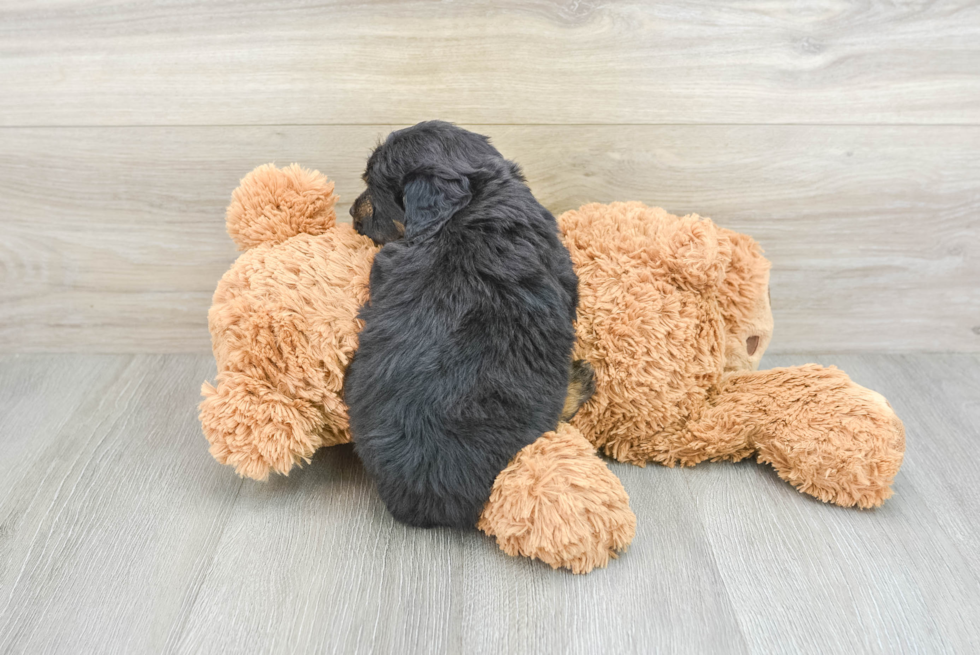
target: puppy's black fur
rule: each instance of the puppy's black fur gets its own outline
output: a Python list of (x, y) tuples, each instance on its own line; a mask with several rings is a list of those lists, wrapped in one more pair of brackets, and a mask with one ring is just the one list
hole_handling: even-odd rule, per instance
[(368, 188), (352, 209), (356, 229), (385, 245), (377, 255), (370, 274), (370, 302), (360, 311), (364, 324), (355, 358), (346, 373), (345, 394), (356, 451), (373, 477), (386, 506), (398, 520), (417, 526), (474, 527), (496, 477), (519, 450), (556, 426), (566, 401), (577, 299), (577, 281), (568, 252), (560, 242), (555, 218), (534, 199), (517, 165), (504, 159), (485, 137), (442, 122), (429, 122), (392, 133), (370, 156), (365, 177)]

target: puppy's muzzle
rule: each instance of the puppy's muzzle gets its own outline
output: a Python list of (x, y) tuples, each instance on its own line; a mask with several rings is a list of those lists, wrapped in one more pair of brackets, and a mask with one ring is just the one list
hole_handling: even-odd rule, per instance
[(363, 221), (373, 215), (373, 205), (367, 191), (365, 191), (355, 200), (350, 209), (350, 214), (352, 218), (353, 227), (356, 231), (361, 232), (361, 228)]

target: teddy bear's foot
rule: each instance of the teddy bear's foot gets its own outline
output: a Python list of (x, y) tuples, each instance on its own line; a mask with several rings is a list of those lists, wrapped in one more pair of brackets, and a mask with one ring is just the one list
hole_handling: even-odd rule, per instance
[(591, 444), (574, 427), (562, 423), (556, 431), (547, 433), (520, 451), (496, 479), (490, 498), (481, 515), (477, 528), (497, 539), (498, 545), (509, 555), (536, 558), (556, 568), (564, 567), (577, 574), (608, 565), (609, 558), (626, 549), (635, 534), (636, 517), (629, 507), (629, 499), (620, 481), (596, 454)]
[(324, 418), (322, 411), (309, 401), (286, 396), (268, 384), (242, 373), (225, 372), (219, 374), (217, 388), (206, 382), (201, 386), (204, 399), (200, 405), (200, 418), (205, 435), (211, 444), (210, 453), (219, 463), (232, 465), (240, 475), (265, 481), (271, 471), (286, 475), (293, 466), (310, 458), (323, 443)]

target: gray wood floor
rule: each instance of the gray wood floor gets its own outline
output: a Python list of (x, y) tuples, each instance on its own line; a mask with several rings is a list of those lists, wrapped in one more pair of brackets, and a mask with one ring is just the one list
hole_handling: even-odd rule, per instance
[(389, 518), (349, 446), (321, 451), (307, 468), (265, 484), (242, 480), (210, 458), (195, 415), (199, 383), (213, 374), (213, 360), (201, 355), (16, 355), (0, 357), (0, 652), (393, 652), (582, 653), (615, 652), (976, 652), (980, 647), (980, 453), (980, 356), (960, 355), (769, 356), (764, 367), (815, 361), (842, 366), (859, 382), (886, 394), (908, 426), (908, 454), (892, 500), (877, 511), (844, 510), (803, 497), (756, 463), (710, 464), (686, 470), (612, 465), (628, 490), (639, 524), (633, 547), (607, 569), (577, 577), (528, 560), (509, 558), (478, 532), (408, 529)]

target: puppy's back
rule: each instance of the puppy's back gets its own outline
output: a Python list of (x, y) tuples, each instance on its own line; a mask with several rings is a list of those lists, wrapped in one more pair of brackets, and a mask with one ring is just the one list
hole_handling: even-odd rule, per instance
[(521, 180), (493, 181), (492, 193), (474, 195), (474, 201), (445, 225), (436, 236), (412, 243), (401, 241), (387, 244), (375, 258), (371, 276), (371, 300), (360, 313), (365, 323), (356, 355), (347, 373), (345, 388), (355, 446), (389, 510), (399, 520), (417, 526), (473, 527), (488, 498), (495, 478), (519, 450), (556, 426), (566, 398), (573, 334), (577, 282), (568, 253), (560, 242), (554, 217), (536, 202)]

